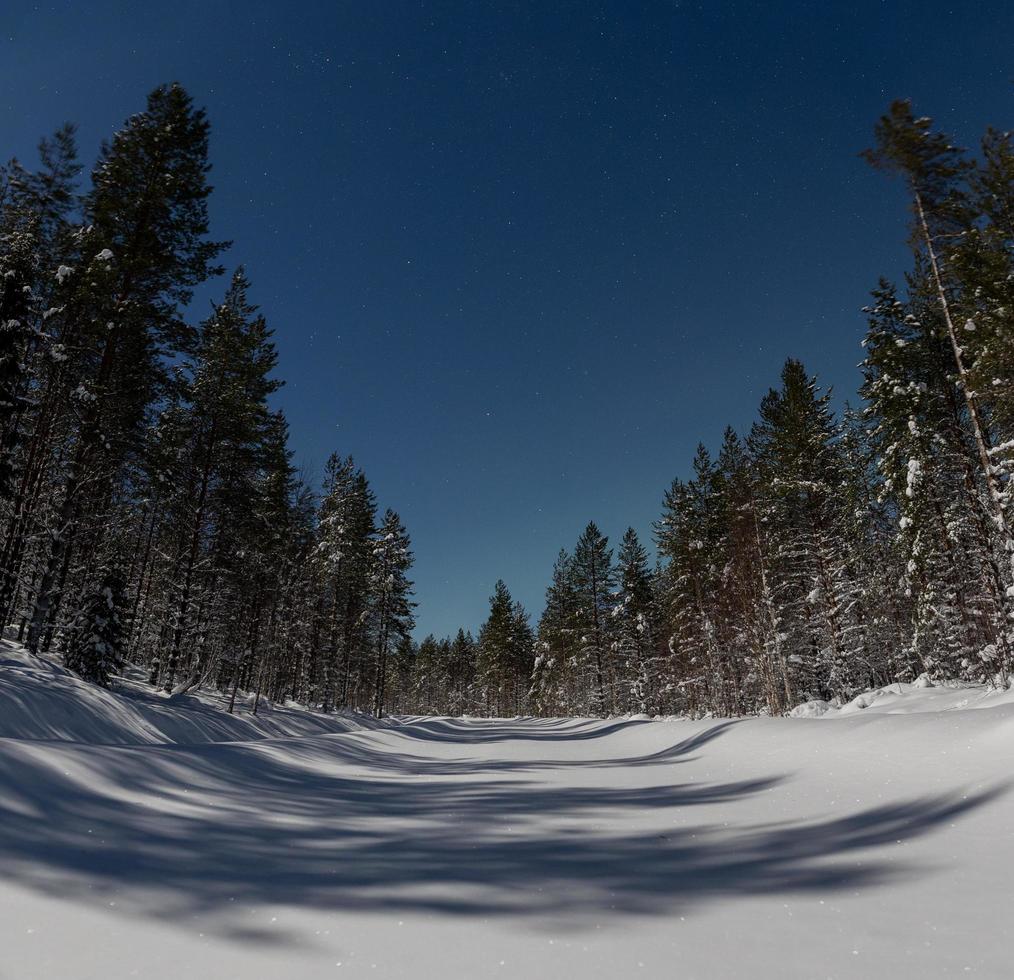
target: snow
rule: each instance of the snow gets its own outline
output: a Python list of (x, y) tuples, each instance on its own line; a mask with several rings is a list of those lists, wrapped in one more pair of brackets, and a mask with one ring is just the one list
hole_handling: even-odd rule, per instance
[(797, 718), (815, 718), (822, 717), (826, 714), (836, 710), (834, 706), (827, 701), (818, 699), (819, 700), (811, 700), (797, 706), (790, 712), (790, 717)]
[(5, 642), (0, 648), (0, 976), (31, 980), (206, 977), (307, 978), (352, 976), (429, 978), (540, 977), (837, 978), (1008, 977), (1011, 973), (1010, 871), (1014, 850), (1014, 807), (1007, 791), (1014, 736), (1014, 695), (965, 685), (897, 684), (807, 717), (724, 720), (403, 718), (381, 723), (262, 704), (256, 718), (247, 699), (231, 717), (213, 695), (167, 698), (130, 679), (113, 692), (85, 685), (60, 668)]

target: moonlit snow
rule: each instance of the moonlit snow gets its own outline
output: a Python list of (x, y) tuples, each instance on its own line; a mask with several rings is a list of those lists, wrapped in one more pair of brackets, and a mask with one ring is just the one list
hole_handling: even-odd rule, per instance
[(244, 701), (231, 716), (211, 697), (164, 698), (128, 680), (106, 693), (7, 642), (0, 649), (0, 978), (151, 978), (484, 977), (909, 978), (1009, 976), (1014, 809), (1008, 790), (1014, 733), (1014, 697), (967, 686), (894, 685), (843, 707), (812, 702), (791, 718), (675, 720), (397, 719), (381, 722), (262, 705), (257, 718)]

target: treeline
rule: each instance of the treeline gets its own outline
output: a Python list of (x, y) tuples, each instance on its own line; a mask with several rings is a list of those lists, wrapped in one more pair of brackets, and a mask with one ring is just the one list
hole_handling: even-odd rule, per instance
[[(634, 531), (627, 531), (616, 555), (594, 524), (557, 560), (533, 643), (524, 610), (515, 609), (501, 584), (479, 640), (426, 641), (404, 658), (399, 701), (408, 710), (572, 714), (625, 712), (782, 713), (806, 699), (846, 700), (862, 690), (924, 675), (1007, 686), (1011, 675), (1014, 592), (1011, 498), (1014, 467), (1014, 145), (1011, 134), (988, 130), (974, 159), (898, 101), (875, 127), (875, 146), (864, 155), (873, 166), (903, 179), (911, 206), (912, 268), (901, 285), (880, 281), (873, 293), (863, 363), (862, 408), (837, 417), (815, 380), (795, 359), (786, 362), (779, 386), (763, 398), (756, 423), (744, 435), (729, 430), (715, 451), (700, 446), (689, 479), (672, 483), (654, 529), (659, 563), (653, 568)], [(527, 697), (517, 698), (523, 663), (532, 669)]]
[(1014, 146), (1010, 134), (989, 130), (972, 158), (899, 101), (878, 124), (868, 162), (903, 179), (911, 205), (912, 267), (902, 284), (879, 282), (869, 308), (860, 409), (839, 416), (804, 365), (790, 358), (748, 432), (727, 431), (720, 447), (698, 449), (690, 478), (672, 483), (655, 527), (656, 562), (630, 529), (615, 551), (594, 523), (556, 560), (544, 610), (536, 625), (500, 582), (480, 633), (414, 642), (410, 542), (396, 512), (380, 513), (366, 477), (350, 458), (332, 456), (321, 488), (307, 486), (293, 470), (284, 416), (271, 407), (277, 357), (266, 321), (249, 299), (249, 283), (240, 268), (202, 323), (189, 320), (193, 290), (220, 274), (225, 245), (208, 234), (208, 122), (179, 85), (159, 88), (102, 150), (84, 189), (70, 126), (42, 143), (37, 171), (12, 162), (0, 171), (0, 612), (31, 651), (56, 652), (80, 675), (104, 684), (128, 662), (144, 669), (152, 684), (177, 693), (204, 684), (319, 708), (454, 714), (781, 713), (806, 699), (845, 699), (866, 688), (927, 675), (1007, 685), (1012, 665), (1014, 531), (1010, 509), (1014, 448)]
[(68, 667), (102, 684), (129, 662), (144, 668), (153, 685), (177, 693), (207, 682), (233, 694), (240, 690), (328, 709), (343, 707), (384, 712), (390, 656), (413, 629), (410, 541), (396, 512), (380, 514), (366, 478), (350, 458), (331, 457), (321, 490), (306, 486), (293, 470), (284, 415), (271, 407), (277, 358), (268, 324), (249, 299), (249, 282), (240, 267), (202, 323), (190, 322), (193, 290), (224, 272), (219, 262), (228, 244), (209, 237), (208, 121), (180, 85), (161, 86), (104, 146), (84, 188), (71, 125), (42, 142), (36, 171), (13, 161), (0, 170), (0, 615), (34, 653), (61, 652)]

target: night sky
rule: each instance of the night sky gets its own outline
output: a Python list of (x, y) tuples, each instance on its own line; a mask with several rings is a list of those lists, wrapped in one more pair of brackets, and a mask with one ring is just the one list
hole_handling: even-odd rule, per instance
[(315, 479), (332, 449), (355, 456), (384, 505), (399, 510), (414, 540), (420, 635), (478, 626), (497, 577), (537, 616), (554, 557), (592, 518), (615, 541), (631, 523), (647, 539), (671, 478), (686, 474), (697, 442), (716, 445), (727, 423), (745, 430), (787, 354), (799, 357), (844, 399), (856, 391), (865, 298), (879, 276), (898, 277), (906, 266), (903, 192), (858, 159), (877, 117), (894, 97), (906, 97), (964, 144), (973, 144), (987, 125), (1014, 126), (1014, 4), (1007, 2), (523, 2), (114, 2), (7, 3), (0, 10), (0, 156), (33, 161), (37, 139), (67, 119), (78, 122), (84, 162), (160, 81), (179, 80), (208, 111), (212, 125), (213, 233), (235, 241), (227, 261), (245, 264), (258, 302), (275, 330), (295, 457)]

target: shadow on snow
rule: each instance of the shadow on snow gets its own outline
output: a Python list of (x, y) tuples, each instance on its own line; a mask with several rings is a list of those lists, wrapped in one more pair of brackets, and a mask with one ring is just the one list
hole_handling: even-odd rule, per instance
[[(229, 909), (274, 903), (327, 910), (501, 914), (560, 920), (590, 912), (667, 914), (720, 897), (818, 891), (870, 886), (916, 870), (857, 852), (928, 833), (1000, 793), (937, 795), (863, 810), (842, 818), (759, 826), (696, 825), (649, 833), (614, 833), (594, 824), (620, 825), (635, 814), (734, 801), (777, 786), (779, 778), (717, 783), (671, 783), (647, 787), (555, 786), (532, 779), (482, 777), (482, 773), (588, 766), (642, 766), (679, 761), (728, 730), (724, 722), (651, 756), (586, 762), (433, 760), (369, 744), (369, 736), (331, 736), (180, 747), (105, 747), (6, 742), (0, 755), (0, 871), (8, 880), (67, 898), (122, 894), (119, 906), (164, 918), (222, 912), (220, 932), (281, 942), (282, 935), (237, 927)], [(556, 742), (598, 737), (612, 726), (548, 725), (534, 731), (509, 722), (476, 726), (440, 721), (396, 729), (408, 739), (489, 742), (521, 737)]]

